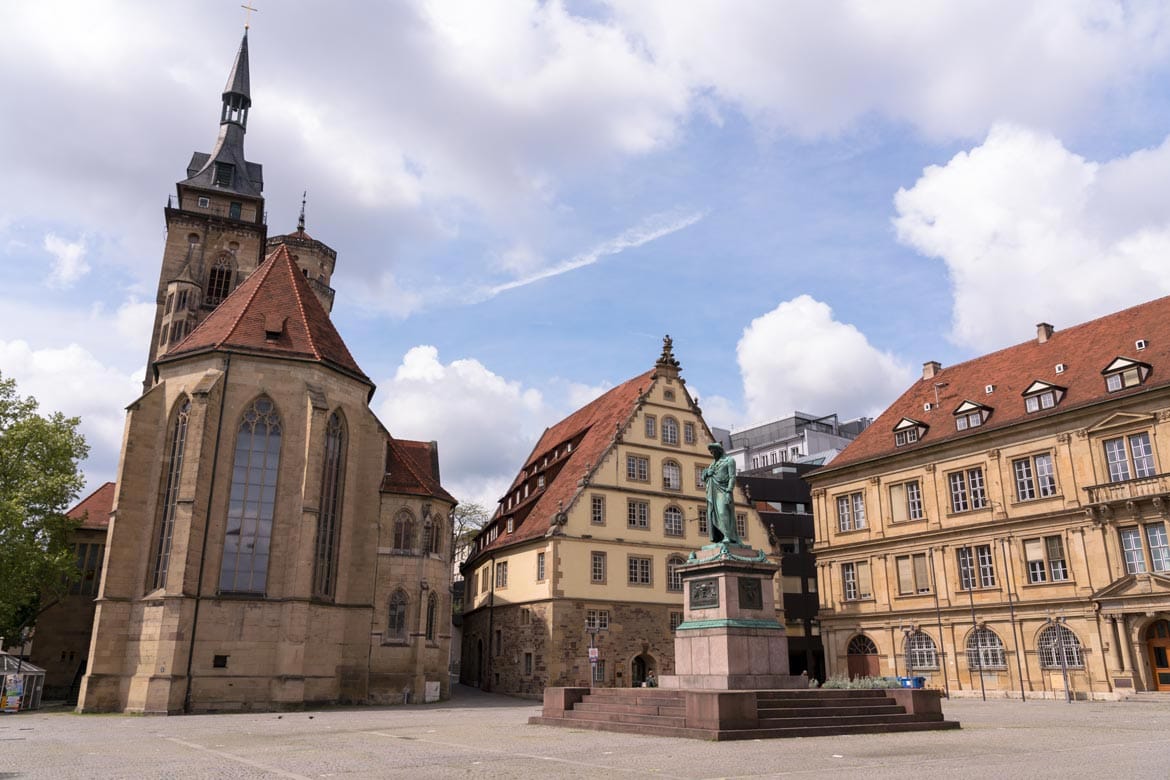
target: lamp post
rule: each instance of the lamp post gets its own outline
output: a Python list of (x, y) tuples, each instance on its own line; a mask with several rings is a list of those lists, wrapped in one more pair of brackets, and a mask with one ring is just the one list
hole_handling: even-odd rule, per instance
[(1056, 639), (1055, 648), (1058, 653), (1062, 674), (1066, 703), (1072, 703), (1072, 698), (1069, 681), (1066, 651), (1066, 634), (1068, 630), (1065, 626), (1065, 619), (1062, 615), (1054, 618), (1049, 614), (1045, 621), (1055, 635)]

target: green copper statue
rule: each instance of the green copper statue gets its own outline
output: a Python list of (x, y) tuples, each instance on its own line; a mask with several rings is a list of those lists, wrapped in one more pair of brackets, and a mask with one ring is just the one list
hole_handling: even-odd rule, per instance
[(719, 543), (743, 544), (736, 530), (734, 491), (736, 470), (735, 461), (725, 454), (723, 447), (718, 443), (712, 443), (707, 446), (714, 459), (712, 463), (702, 471), (702, 478), (706, 488), (706, 508), (709, 536), (712, 542)]

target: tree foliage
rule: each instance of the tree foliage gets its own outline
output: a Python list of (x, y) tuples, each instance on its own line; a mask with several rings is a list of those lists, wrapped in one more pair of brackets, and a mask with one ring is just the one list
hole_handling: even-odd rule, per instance
[(491, 513), (480, 504), (472, 502), (459, 503), (452, 512), (453, 533), (455, 542), (453, 552), (457, 554), (458, 550), (472, 539), (478, 531), (484, 527), (491, 518)]
[(83, 437), (78, 431), (79, 419), (56, 413), (41, 416), (35, 398), (18, 396), (15, 380), (0, 377), (0, 635), (8, 641), (15, 640), (24, 626), (31, 625), (42, 606), (60, 596), (70, 580), (78, 575), (68, 536), (75, 525), (64, 513), (76, 499), (84, 483), (78, 464), (89, 452)]

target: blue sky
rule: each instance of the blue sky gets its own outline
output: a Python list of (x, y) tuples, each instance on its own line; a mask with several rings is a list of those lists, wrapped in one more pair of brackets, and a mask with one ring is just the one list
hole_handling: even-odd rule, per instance
[[(493, 503), (542, 429), (603, 390), (651, 366), (667, 332), (710, 424), (731, 427), (801, 411), (852, 416), (877, 413), (915, 378), (923, 361), (955, 362), (1030, 338), (1041, 319), (1060, 328), (1170, 292), (1170, 145), (1170, 10), (1154, 2), (667, 2), (412, 2), (351, 7), (281, 0), (255, 14), (250, 37), (253, 103), (246, 143), (249, 158), (264, 165), (270, 234), (293, 230), (302, 190), (308, 188), (308, 230), (339, 251), (334, 319), (362, 368), (380, 385), (372, 406), (397, 436), (438, 440), (446, 484), (459, 498)], [(0, 266), (8, 283), (0, 298), (0, 370), (49, 408), (80, 415), (94, 451), (85, 468), (91, 485), (114, 477), (125, 406), (134, 399), (142, 373), (164, 233), (162, 208), (193, 151), (208, 151), (217, 131), (219, 96), (242, 31), (240, 4), (4, 3), (0, 19), (11, 40), (0, 51), (0, 82), (7, 101), (0, 128)]]

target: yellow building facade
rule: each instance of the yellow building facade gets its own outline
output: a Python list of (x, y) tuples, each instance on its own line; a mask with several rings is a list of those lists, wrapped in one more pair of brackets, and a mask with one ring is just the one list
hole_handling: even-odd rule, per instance
[[(682, 580), (676, 569), (692, 552), (709, 543), (701, 470), (712, 461), (706, 445), (715, 441), (684, 384), (668, 338), (655, 368), (614, 388), (546, 431), (503, 498), (491, 522), (479, 534), (463, 570), (466, 583), (462, 664), (462, 681), (498, 691), (537, 695), (547, 686), (589, 685), (628, 687), (674, 671), (673, 629), (682, 621)], [(765, 546), (766, 532), (757, 513), (737, 487), (737, 519), (746, 544)], [(596, 664), (590, 661), (590, 644), (595, 648)]]
[(1170, 504), (1170, 299), (1161, 299), (1059, 332), (1042, 323), (1034, 340), (945, 369), (930, 361), (918, 381), (829, 466), (812, 473), (821, 628), (829, 675), (918, 675), (955, 695), (1115, 698), (1135, 691), (1170, 690), (1170, 546), (1167, 542), (1167, 514)]

